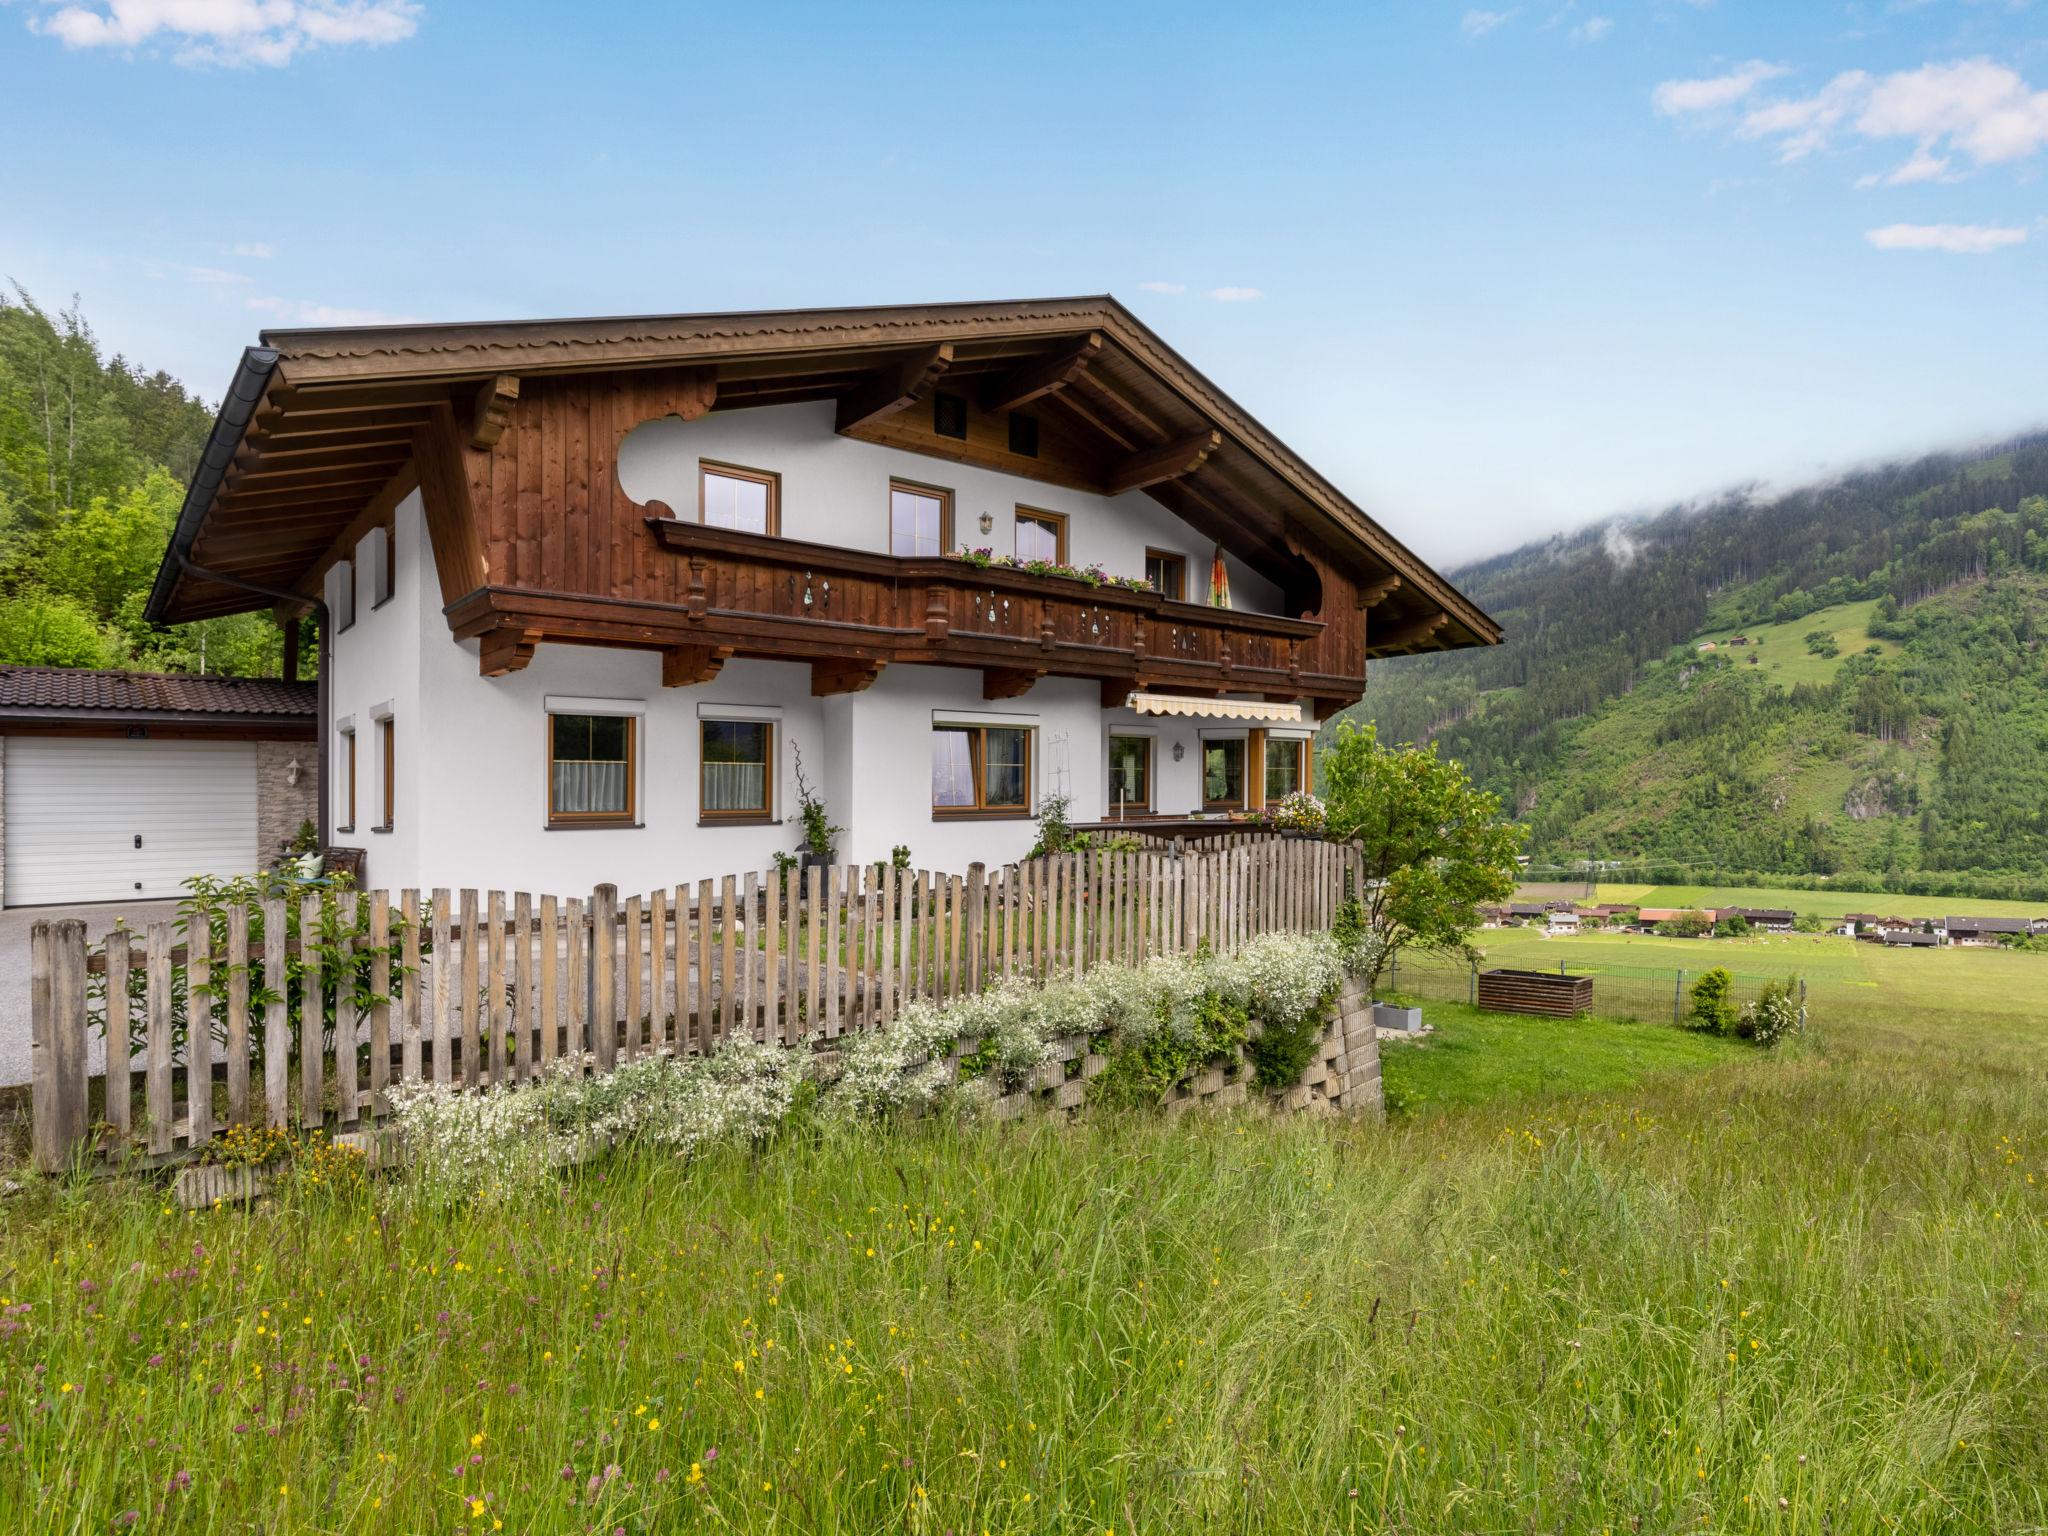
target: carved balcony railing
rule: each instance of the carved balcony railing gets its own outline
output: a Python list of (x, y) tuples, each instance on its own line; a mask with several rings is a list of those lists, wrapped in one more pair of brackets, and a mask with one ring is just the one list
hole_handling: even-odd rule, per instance
[(1363, 654), (1356, 636), (1340, 647), (1323, 623), (1170, 601), (1159, 594), (941, 557), (906, 558), (715, 528), (653, 515), (645, 520), (654, 558), (665, 565), (653, 587), (666, 601), (487, 586), (452, 604), (448, 615), (458, 637), (480, 637), (486, 674), (516, 670), (543, 640), (661, 649), (666, 684), (702, 681), (734, 655), (810, 662), (815, 693), (856, 691), (892, 662), (980, 668), (987, 698), (1012, 697), (1045, 675), (1098, 679), (1107, 703), (1138, 687), (1355, 700), (1364, 678), (1325, 660), (1343, 651)]

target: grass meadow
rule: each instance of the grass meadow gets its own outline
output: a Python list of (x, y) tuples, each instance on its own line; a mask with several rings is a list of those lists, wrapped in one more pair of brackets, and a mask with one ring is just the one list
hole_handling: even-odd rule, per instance
[(876, 1532), (2013, 1532), (2048, 1528), (2048, 1045), (2043, 956), (1849, 951), (1815, 992), (1810, 1036), (1772, 1057), (1653, 1024), (1508, 1020), (1432, 1003), (1436, 1035), (1386, 1049), (1387, 1084), (1402, 1108), (1386, 1126), (1236, 1114), (1001, 1127), (927, 1122), (856, 1137), (809, 1128), (692, 1162), (629, 1155), (574, 1171), (544, 1198), (462, 1211), (427, 1209), (398, 1185), (291, 1185), (263, 1209), (178, 1212), (153, 1185), (31, 1181), (0, 1227), (0, 1529), (16, 1531)]

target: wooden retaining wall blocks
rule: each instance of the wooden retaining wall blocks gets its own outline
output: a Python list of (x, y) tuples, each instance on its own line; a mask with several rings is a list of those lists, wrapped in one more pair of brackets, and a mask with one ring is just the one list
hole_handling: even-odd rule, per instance
[(173, 1179), (174, 1200), (183, 1209), (206, 1209), (218, 1202), (246, 1202), (268, 1194), (272, 1179), (266, 1170), (238, 1165), (195, 1164), (178, 1170)]

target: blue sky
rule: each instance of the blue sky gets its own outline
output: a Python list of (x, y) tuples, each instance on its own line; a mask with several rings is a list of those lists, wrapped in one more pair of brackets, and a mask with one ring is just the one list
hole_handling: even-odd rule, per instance
[(216, 395), (260, 326), (999, 298), (1111, 291), (1423, 554), (1454, 562), (1613, 511), (1648, 508), (1752, 479), (1791, 483), (1877, 457), (1978, 440), (2048, 421), (2041, 360), (2048, 337), (2048, 7), (2009, 0), (1551, 0), (1248, 7), (1189, 4), (542, 5), (411, 0), (0, 0), (0, 271), (50, 302), (76, 291), (107, 344)]

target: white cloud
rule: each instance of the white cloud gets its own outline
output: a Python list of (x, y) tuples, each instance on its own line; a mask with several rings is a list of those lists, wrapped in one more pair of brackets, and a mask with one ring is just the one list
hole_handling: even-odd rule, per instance
[(1210, 299), (1221, 302), (1245, 302), (1257, 300), (1263, 297), (1262, 291), (1256, 287), (1238, 286), (1221, 286), (1207, 290), (1207, 295)]
[(1470, 39), (1481, 38), (1504, 26), (1519, 13), (1519, 8), (1504, 11), (1468, 10), (1460, 20), (1460, 29), (1463, 35)]
[(271, 259), (275, 254), (275, 246), (266, 242), (244, 242), (234, 244), (228, 248), (230, 253), (239, 257), (263, 260)]
[(182, 65), (286, 65), (301, 52), (324, 46), (383, 45), (407, 39), (415, 33), (423, 9), (417, 0), (40, 0), (40, 13), (29, 16), (29, 29), (56, 38), (71, 48), (133, 49), (164, 45)]
[(318, 302), (263, 296), (246, 300), (248, 309), (267, 314), (279, 322), (310, 327), (341, 327), (394, 325), (417, 323), (409, 316), (374, 309), (334, 306)]
[(1187, 290), (1187, 284), (1155, 280), (1142, 282), (1138, 285), (1142, 291), (1165, 295), (1175, 295), (1184, 294)]
[(1857, 110), (1871, 78), (1862, 71), (1849, 71), (1836, 76), (1813, 97), (1765, 104), (1746, 113), (1737, 131), (1739, 136), (1746, 139), (1775, 138), (1779, 141), (1779, 159), (1783, 164), (1802, 158), (1823, 146), (1842, 121)]
[(1761, 84), (1788, 72), (1787, 67), (1760, 60), (1752, 60), (1723, 75), (1686, 80), (1664, 81), (1652, 93), (1653, 104), (1660, 115), (1678, 116), (1711, 111), (1731, 106), (1745, 99)]
[(1570, 35), (1574, 41), (1588, 43), (1598, 42), (1610, 33), (1614, 24), (1611, 18), (1603, 16), (1592, 16), (1572, 29)]
[(1948, 65), (1924, 65), (1918, 70), (1891, 75), (1878, 82), (1856, 127), (1871, 138), (1912, 138), (1926, 145), (1946, 138), (1981, 165), (2026, 158), (2048, 144), (2048, 92), (2032, 90), (2016, 71), (1981, 58)]
[(1888, 173), (1872, 173), (1858, 178), (1855, 184), (1858, 189), (1868, 189), (1873, 187), (1908, 185), (1922, 182), (1957, 179), (1949, 174), (1951, 163), (1949, 157), (1932, 155), (1924, 146), (1915, 149), (1909, 159)]
[(1938, 251), (1955, 254), (1983, 254), (2026, 242), (2027, 231), (2020, 227), (1942, 224), (1922, 225), (1900, 223), (1869, 230), (1864, 237), (1873, 247), (1882, 250)]
[[(1957, 153), (1979, 167), (2024, 160), (2048, 147), (2048, 91), (2036, 90), (2015, 70), (1981, 57), (1878, 76), (1858, 70), (1840, 72), (1812, 95), (1762, 103), (1745, 112), (1736, 130), (1740, 138), (1775, 141), (1780, 161), (1793, 161), (1826, 147), (1845, 133), (1870, 142), (1909, 140), (1916, 146), (1911, 158), (1889, 174), (1868, 176), (1859, 185), (1901, 185), (1947, 177)], [(1740, 72), (1714, 81), (1671, 82), (1657, 89), (1657, 109), (1666, 115), (1728, 105), (1751, 95), (1757, 81), (1742, 86)]]

